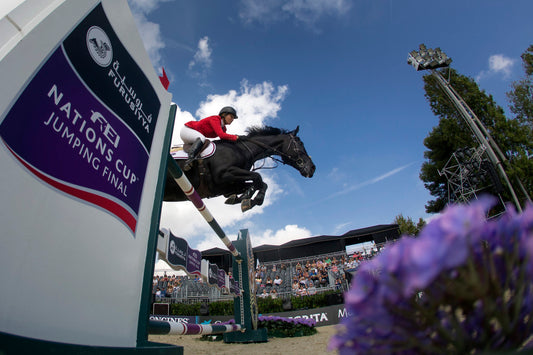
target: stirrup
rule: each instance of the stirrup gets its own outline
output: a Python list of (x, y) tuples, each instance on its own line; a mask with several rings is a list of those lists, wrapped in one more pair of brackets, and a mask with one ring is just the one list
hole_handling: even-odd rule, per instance
[(196, 159), (196, 157), (192, 157), (192, 158), (187, 159), (184, 165), (183, 170), (185, 171), (189, 171), (192, 167), (193, 164)]

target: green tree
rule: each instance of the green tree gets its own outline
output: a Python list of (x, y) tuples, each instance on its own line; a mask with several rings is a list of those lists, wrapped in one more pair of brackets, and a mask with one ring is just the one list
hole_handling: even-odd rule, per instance
[(510, 103), (510, 111), (514, 114), (517, 124), (523, 127), (523, 141), (528, 143), (517, 149), (511, 157), (510, 174), (515, 178), (519, 178), (531, 197), (533, 190), (533, 152), (531, 142), (533, 142), (533, 45), (530, 45), (527, 49), (521, 56), (523, 66), (526, 76), (522, 79), (513, 83), (511, 91), (507, 93)]
[(419, 231), (427, 224), (421, 217), (416, 225), (413, 220), (409, 217), (405, 218), (402, 214), (395, 216), (394, 223), (398, 224), (401, 235), (418, 235)]
[[(424, 154), (426, 159), (421, 168), (420, 178), (435, 200), (428, 201), (426, 205), (426, 212), (433, 213), (441, 211), (449, 201), (447, 181), (446, 176), (440, 174), (453, 153), (460, 149), (469, 148), (477, 148), (480, 144), (465, 121), (441, 88), (434, 76), (428, 74), (423, 77), (424, 81), (425, 96), (429, 102), (432, 112), (439, 118), (439, 122), (424, 140), (424, 144), (428, 149)], [(473, 79), (458, 73), (453, 69), (447, 68), (440, 72), (450, 83), (455, 90), (475, 113), (495, 141), (507, 157), (516, 156), (525, 147), (531, 147), (531, 141), (523, 125), (517, 119), (507, 120), (503, 109), (495, 103), (492, 95), (487, 95), (484, 90), (481, 90)], [(523, 173), (522, 171), (513, 171), (511, 167), (506, 168), (516, 176)], [(503, 197), (507, 202), (511, 200), (504, 190)], [(494, 187), (486, 192), (496, 194)]]
[(529, 124), (532, 129), (533, 127), (533, 102), (532, 98), (533, 92), (533, 45), (531, 45), (522, 55), (523, 66), (526, 74), (526, 77), (512, 84), (512, 91), (507, 93), (510, 103), (510, 109), (511, 111), (521, 123)]

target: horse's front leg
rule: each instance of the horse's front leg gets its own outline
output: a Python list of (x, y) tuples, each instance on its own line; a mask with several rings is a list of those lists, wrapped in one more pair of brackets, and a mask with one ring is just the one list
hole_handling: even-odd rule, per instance
[[(263, 181), (261, 187), (257, 190), (258, 192), (255, 198), (251, 199), (250, 202), (250, 207), (246, 209), (248, 209), (252, 208), (254, 206), (258, 205), (262, 205), (264, 201), (264, 199), (266, 195), (266, 191), (268, 187), (269, 186), (265, 183)], [(242, 209), (242, 205), (241, 203), (241, 207)]]

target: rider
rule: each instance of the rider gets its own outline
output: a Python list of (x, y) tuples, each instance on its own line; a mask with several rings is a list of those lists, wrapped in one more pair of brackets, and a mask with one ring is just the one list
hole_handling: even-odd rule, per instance
[(188, 154), (188, 158), (184, 166), (185, 171), (189, 170), (192, 166), (192, 163), (201, 151), (206, 138), (214, 138), (218, 137), (225, 140), (235, 141), (239, 138), (237, 135), (227, 134), (226, 131), (226, 125), (230, 125), (233, 121), (233, 120), (238, 118), (236, 111), (233, 107), (227, 106), (221, 109), (218, 115), (210, 116), (200, 120), (201, 121), (189, 121), (183, 126), (180, 132), (180, 137), (185, 144), (192, 144)]

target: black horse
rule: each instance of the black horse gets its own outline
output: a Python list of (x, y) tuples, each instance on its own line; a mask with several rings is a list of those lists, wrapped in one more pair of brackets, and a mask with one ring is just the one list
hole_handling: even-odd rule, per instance
[[(239, 140), (235, 142), (220, 140), (215, 141), (216, 147), (215, 153), (211, 158), (197, 160), (185, 174), (202, 198), (208, 198), (223, 195), (227, 197), (226, 204), (240, 204), (243, 212), (263, 203), (267, 187), (260, 174), (251, 170), (255, 162), (268, 157), (279, 156), (282, 162), (295, 168), (305, 177), (313, 177), (315, 166), (305, 149), (303, 144), (297, 135), (299, 127), (292, 131), (287, 131), (268, 126), (260, 128), (255, 127), (248, 129), (246, 136), (241, 136)], [(164, 201), (185, 201), (187, 198), (170, 174), (167, 172)], [(176, 160), (179, 166), (183, 168), (184, 160)]]

